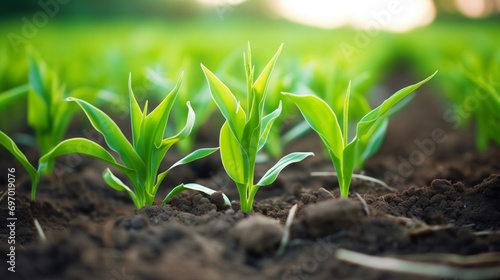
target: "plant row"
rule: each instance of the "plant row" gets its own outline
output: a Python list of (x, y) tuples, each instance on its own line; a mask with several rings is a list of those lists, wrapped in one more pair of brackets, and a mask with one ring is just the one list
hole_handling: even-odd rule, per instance
[[(161, 173), (160, 166), (170, 147), (187, 139), (195, 127), (196, 116), (190, 102), (185, 100), (185, 114), (175, 113), (180, 106), (173, 106), (182, 88), (182, 73), (171, 90), (152, 111), (148, 109), (148, 100), (140, 107), (132, 88), (132, 79), (129, 75), (129, 109), (132, 135), (129, 141), (117, 124), (101, 109), (106, 102), (113, 102), (113, 95), (103, 98), (102, 91), (84, 88), (77, 89), (67, 92), (53, 71), (31, 50), (29, 57), (29, 83), (0, 94), (0, 107), (6, 107), (27, 96), (28, 123), (33, 129), (40, 154), (37, 169), (31, 164), (12, 139), (0, 130), (0, 143), (17, 158), (26, 169), (32, 180), (32, 199), (34, 199), (40, 176), (49, 176), (53, 171), (55, 159), (59, 156), (76, 153), (92, 156), (116, 168), (128, 178), (130, 186), (115, 176), (109, 168), (103, 171), (103, 180), (114, 189), (127, 192), (137, 208), (153, 204), (156, 194), (166, 175), (175, 167), (209, 155), (220, 149), (221, 160), (228, 175), (234, 181), (240, 196), (241, 209), (250, 212), (259, 187), (272, 184), (283, 169), (290, 164), (298, 162), (313, 154), (309, 152), (295, 152), (284, 156), (257, 181), (254, 172), (258, 158), (269, 139), (273, 139), (273, 145), (268, 149), (272, 155), (279, 156), (285, 143), (298, 138), (310, 128), (317, 133), (336, 170), (342, 197), (347, 197), (355, 168), (361, 169), (365, 161), (378, 150), (384, 138), (389, 118), (411, 101), (412, 92), (433, 77), (435, 73), (422, 81), (399, 90), (372, 110), (363, 94), (350, 94), (354, 87), (359, 88), (366, 79), (361, 76), (347, 83), (343, 95), (317, 94), (311, 85), (324, 83), (291, 71), (291, 76), (296, 85), (297, 92), (291, 93), (282, 92), (279, 85), (271, 85), (270, 78), (281, 51), (281, 47), (258, 76), (252, 63), (251, 51), (249, 46), (247, 53), (243, 55), (245, 76), (243, 84), (238, 79), (230, 80), (231, 89), (205, 66), (201, 67), (207, 81), (208, 91), (201, 91), (190, 97), (199, 102), (211, 98), (225, 120), (219, 134), (219, 147), (186, 151), (186, 156)], [(83, 111), (93, 127), (104, 136), (108, 149), (86, 138), (63, 139), (72, 116), (79, 107)], [(273, 129), (274, 125), (283, 124), (279, 118), (284, 112), (284, 103), (295, 104), (305, 119), (281, 138), (281, 129)], [(215, 191), (198, 184), (180, 184), (170, 192), (163, 202), (184, 189), (192, 189), (210, 194)], [(171, 113), (178, 129), (173, 134), (168, 130), (167, 121)], [(287, 105), (287, 117), (297, 114)], [(116, 160), (109, 150), (119, 155)], [(230, 204), (229, 199), (225, 197), (226, 203)]]

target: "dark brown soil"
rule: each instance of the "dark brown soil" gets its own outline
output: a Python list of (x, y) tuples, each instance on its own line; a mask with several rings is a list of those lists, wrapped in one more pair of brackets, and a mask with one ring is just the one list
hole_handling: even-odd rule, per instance
[[(287, 146), (286, 151), (314, 151), (316, 156), (287, 168), (272, 186), (262, 187), (258, 194), (251, 214), (239, 210), (239, 203), (234, 201), (232, 208), (224, 204), (220, 192), (209, 196), (187, 191), (171, 199), (162, 207), (159, 203), (168, 190), (182, 182), (196, 182), (222, 191), (234, 200), (238, 199), (236, 188), (224, 172), (217, 154), (178, 169), (169, 175), (158, 194), (157, 205), (136, 210), (127, 194), (108, 188), (101, 178), (101, 172), (108, 166), (88, 157), (60, 159), (56, 175), (41, 180), (36, 201), (29, 200), (30, 180), (20, 166), (2, 149), (0, 181), (6, 182), (6, 167), (16, 167), (17, 180), (16, 207), (16, 273), (9, 272), (4, 259), (9, 250), (5, 241), (9, 233), (3, 224), (0, 228), (1, 246), (0, 279), (7, 279), (313, 279), (424, 279), (420, 276), (384, 272), (346, 263), (336, 258), (335, 249), (342, 248), (377, 256), (429, 253), (448, 253), (466, 255), (500, 251), (500, 217), (500, 147), (493, 145), (486, 154), (475, 153), (471, 131), (457, 131), (441, 117), (439, 104), (424, 92), (391, 122), (386, 140), (380, 151), (366, 163), (363, 173), (385, 181), (395, 188), (391, 190), (363, 181), (354, 179), (348, 199), (340, 199), (336, 177), (310, 177), (311, 171), (334, 171), (331, 162), (324, 158), (316, 135), (312, 134)], [(290, 241), (283, 255), (277, 258), (276, 254), (289, 211), (294, 204), (298, 204), (297, 214), (291, 227)], [(214, 146), (217, 142), (208, 127), (198, 146)], [(0, 220), (6, 224), (7, 206), (4, 197), (0, 206)], [(34, 219), (38, 220), (47, 237), (46, 241), (41, 240), (34, 225)], [(261, 176), (272, 163), (257, 167), (256, 175)], [(438, 128), (444, 141), (433, 141), (433, 132)], [(369, 217), (356, 193), (366, 200), (370, 213)], [(166, 166), (180, 156), (175, 155), (166, 160)], [(34, 152), (29, 159), (37, 159)], [(500, 261), (489, 265), (500, 266)]]

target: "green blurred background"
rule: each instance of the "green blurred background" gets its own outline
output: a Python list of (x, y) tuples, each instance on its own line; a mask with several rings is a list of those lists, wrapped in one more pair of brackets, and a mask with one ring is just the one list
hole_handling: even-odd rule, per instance
[[(109, 91), (114, 97), (102, 106), (114, 106), (113, 114), (126, 115), (128, 96), (127, 85), (128, 73), (132, 73), (133, 87), (140, 103), (147, 99), (160, 100), (172, 87), (181, 72), (185, 73), (178, 116), (185, 114), (185, 101), (191, 100), (195, 111), (200, 112), (196, 123), (199, 127), (210, 116), (213, 108), (199, 63), (215, 70), (237, 95), (246, 94), (242, 58), (247, 42), (251, 43), (256, 69), (261, 69), (280, 45), (284, 42), (284, 49), (276, 68), (271, 87), (275, 92), (290, 91), (318, 94), (339, 110), (343, 107), (336, 97), (344, 94), (349, 80), (353, 81), (354, 95), (372, 96), (383, 80), (396, 72), (420, 80), (437, 70), (441, 71), (432, 82), (432, 86), (448, 100), (457, 104), (464, 101), (482, 83), (493, 89), (493, 100), (497, 100), (498, 74), (500, 35), (498, 37), (500, 1), (493, 0), (399, 1), (335, 1), (319, 0), (309, 1), (287, 0), (266, 1), (262, 0), (151, 0), (137, 1), (111, 0), (105, 1), (48, 0), (1, 1), (0, 10), (0, 92), (28, 82), (26, 48), (30, 45), (57, 74), (69, 93), (76, 88), (87, 87)], [(271, 94), (268, 101), (272, 109), (279, 101), (279, 94)], [(1, 115), (15, 112), (21, 117), (22, 105), (17, 108), (4, 109)], [(2, 120), (0, 129), (10, 130), (12, 125)], [(175, 131), (185, 119), (179, 116), (180, 123), (171, 125), (170, 131)], [(471, 72), (477, 81), (466, 77)]]

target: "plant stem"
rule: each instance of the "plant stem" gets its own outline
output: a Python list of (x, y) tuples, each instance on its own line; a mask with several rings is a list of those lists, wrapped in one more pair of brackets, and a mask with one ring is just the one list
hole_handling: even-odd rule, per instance
[(238, 190), (240, 198), (240, 209), (246, 211), (247, 211), (247, 185), (238, 183), (236, 183), (237, 185)]

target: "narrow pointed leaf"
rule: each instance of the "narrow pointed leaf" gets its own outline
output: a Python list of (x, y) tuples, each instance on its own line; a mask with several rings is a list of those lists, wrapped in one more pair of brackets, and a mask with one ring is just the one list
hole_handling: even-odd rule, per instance
[(52, 101), (51, 95), (52, 85), (52, 74), (45, 66), (42, 61), (36, 61), (32, 53), (29, 56), (29, 64), (28, 77), (30, 89), (28, 95), (28, 124), (37, 131), (47, 131), (50, 127), (50, 105)]
[(354, 170), (355, 162), (355, 158), (357, 150), (357, 146), (359, 141), (356, 137), (352, 142), (347, 145), (343, 151), (342, 170), (341, 172), (343, 175), (341, 179), (343, 180), (343, 184), (341, 184), (341, 197), (347, 197)]
[(213, 99), (216, 104), (224, 117), (227, 121), (230, 128), (238, 139), (242, 137), (244, 127), (241, 126), (242, 123), (245, 123), (246, 117), (245, 113), (239, 104), (239, 103), (235, 97), (226, 85), (219, 80), (214, 74), (203, 65), (201, 65), (204, 72), (209, 85), (209, 89), (211, 93)]
[(303, 96), (287, 93), (281, 93), (288, 97), (297, 105), (305, 119), (309, 124), (320, 136), (325, 143), (333, 152), (337, 158), (342, 158), (343, 142), (342, 134), (336, 115), (328, 105), (324, 101), (317, 97), (312, 95), (301, 95)]
[[(188, 189), (197, 191), (205, 193), (209, 195), (210, 195), (216, 192), (215, 190), (208, 188), (198, 184), (192, 183), (188, 183), (190, 184), (182, 184), (174, 188), (165, 198), (162, 203), (162, 205), (165, 205), (167, 200), (180, 192)], [(231, 202), (225, 194), (223, 194), (224, 200), (227, 205), (231, 206)]]
[(82, 109), (83, 109), (94, 128), (100, 132), (104, 137), (106, 142), (111, 149), (119, 154), (121, 160), (128, 168), (136, 170), (144, 170), (144, 163), (113, 120), (107, 116), (104, 112), (85, 101), (71, 97), (66, 100), (77, 102)]
[(357, 137), (360, 137), (369, 131), (370, 127), (374, 124), (377, 119), (383, 116), (399, 101), (409, 94), (417, 89), (423, 84), (429, 80), (436, 75), (437, 71), (435, 73), (423, 80), (418, 83), (411, 85), (400, 90), (387, 99), (379, 106), (364, 116), (360, 121), (357, 126)]
[(139, 106), (133, 92), (131, 82), (131, 73), (129, 73), (129, 79), (128, 83), (129, 95), (130, 108), (131, 126), (132, 133), (133, 137), (133, 141), (134, 147), (137, 147), (139, 137), (140, 133), (140, 129), (143, 116)]
[(260, 150), (265, 144), (268, 138), (270, 130), (271, 130), (272, 126), (277, 118), (278, 118), (282, 111), (282, 105), (281, 100), (278, 107), (275, 111), (274, 111), (266, 116), (262, 119), (262, 124), (260, 134), (260, 138), (258, 146), (258, 150)]
[(261, 111), (264, 103), (262, 102), (265, 98), (265, 93), (268, 83), (269, 78), (272, 72), (277, 59), (279, 56), (281, 52), (283, 45), (282, 43), (276, 53), (266, 66), (259, 76), (255, 82), (253, 86), (253, 89), (255, 93), (255, 100), (260, 103), (259, 108)]
[(347, 145), (348, 141), (348, 117), (349, 105), (350, 97), (351, 85), (351, 81), (349, 81), (349, 83), (346, 95), (344, 104), (343, 119), (343, 129), (344, 145)]
[(160, 147), (157, 147), (160, 149), (171, 146), (177, 142), (182, 140), (189, 136), (193, 128), (195, 121), (195, 114), (190, 104), (190, 102), (187, 102), (188, 112), (186, 123), (183, 129), (176, 135), (169, 138), (163, 140)]
[(129, 178), (133, 178), (136, 172), (118, 163), (111, 154), (102, 147), (96, 143), (84, 138), (71, 138), (73, 139), (68, 139), (60, 143), (53, 149), (48, 153), (41, 157), (39, 161), (39, 171), (44, 169), (49, 161), (52, 160), (61, 155), (74, 154), (78, 153), (88, 155), (99, 159), (103, 161), (116, 167), (126, 174)]
[(169, 172), (171, 170), (175, 167), (181, 165), (186, 164), (209, 155), (220, 149), (218, 147), (216, 148), (207, 148), (199, 149), (189, 154), (175, 163), (167, 170), (158, 175), (156, 184), (154, 190), (157, 190), (159, 186), (165, 177)]
[(248, 175), (248, 168), (249, 164), (247, 155), (245, 154), (233, 133), (229, 127), (227, 120), (221, 128), (220, 137), (220, 149), (223, 166), (228, 174), (235, 182), (240, 183), (246, 183)]
[(38, 183), (39, 177), (37, 170), (33, 167), (26, 157), (20, 150), (13, 140), (0, 130), (0, 144), (6, 148), (23, 166), (28, 173), (32, 181), (32, 199), (35, 199), (35, 195), (36, 189)]
[(106, 168), (102, 176), (104, 180), (109, 186), (118, 191), (125, 191), (129, 194), (133, 201), (136, 207), (136, 208), (140, 208), (135, 193), (124, 183), (117, 177), (113, 174), (109, 168)]
[(308, 152), (296, 152), (287, 155), (281, 159), (270, 169), (266, 173), (255, 186), (263, 186), (271, 184), (275, 181), (280, 172), (287, 166), (290, 164), (302, 161), (304, 159), (309, 156), (314, 156), (314, 153)]
[[(178, 94), (181, 83), (182, 81), (183, 75), (182, 73), (175, 87), (165, 98), (146, 118), (146, 125), (145, 130), (148, 135), (148, 138), (152, 137), (154, 145), (160, 146), (163, 139), (164, 134), (169, 114), (169, 113)], [(148, 151), (154, 147), (149, 147)]]

